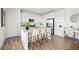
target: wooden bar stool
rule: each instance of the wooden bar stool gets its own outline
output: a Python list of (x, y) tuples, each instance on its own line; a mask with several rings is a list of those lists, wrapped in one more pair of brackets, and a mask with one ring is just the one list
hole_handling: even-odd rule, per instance
[(31, 42), (34, 42), (39, 39), (38, 38), (39, 33), (38, 29), (34, 29), (33, 31), (32, 29), (32, 35), (30, 36), (32, 36), (31, 40), (33, 41)]
[(51, 28), (47, 28), (47, 38), (50, 39), (51, 39)]
[(46, 36), (46, 32), (47, 32), (45, 28), (44, 28), (40, 30), (42, 31), (41, 32), (42, 38), (45, 38)]
[(34, 46), (32, 45), (35, 44), (36, 44), (38, 39), (39, 34), (39, 30), (38, 29), (35, 29), (31, 30), (29, 37), (30, 37), (29, 40), (30, 46), (32, 50)]
[(39, 32), (38, 39), (39, 44), (41, 45), (42, 34), (41, 33), (41, 28), (39, 28)]
[(46, 36), (46, 29), (44, 28), (40, 28), (39, 31), (39, 44), (42, 45), (43, 38), (44, 40)]

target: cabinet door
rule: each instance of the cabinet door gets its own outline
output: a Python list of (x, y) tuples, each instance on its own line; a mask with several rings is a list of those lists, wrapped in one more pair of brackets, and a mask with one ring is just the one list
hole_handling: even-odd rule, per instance
[[(64, 24), (65, 23), (55, 23), (55, 35), (56, 35), (64, 37), (64, 26), (63, 28)], [(61, 28), (60, 26), (61, 24)]]

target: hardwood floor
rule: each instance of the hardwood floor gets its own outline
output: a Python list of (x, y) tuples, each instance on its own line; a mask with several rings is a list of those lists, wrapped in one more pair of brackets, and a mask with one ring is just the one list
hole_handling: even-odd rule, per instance
[[(31, 46), (29, 43), (28, 48), (30, 50), (79, 50), (79, 44), (78, 44), (76, 39), (75, 42), (73, 38), (65, 37), (65, 38), (58, 36), (52, 36), (52, 39), (50, 40), (46, 38), (44, 39), (39, 40), (42, 42), (40, 44), (39, 41), (34, 42), (36, 43), (31, 43)], [(14, 36), (16, 37), (7, 38), (4, 42), (2, 46), (1, 50), (23, 50), (23, 47), (19, 36)]]
[(75, 39), (75, 42), (73, 38), (65, 37), (65, 38), (58, 36), (52, 36), (52, 39), (50, 40), (46, 38), (41, 40), (41, 43), (39, 45), (39, 41), (34, 42), (36, 43), (31, 43), (28, 45), (28, 49), (31, 50), (78, 50), (79, 49), (79, 45), (77, 41)]
[(2, 46), (1, 50), (23, 50), (23, 47), (19, 36), (14, 36), (16, 37), (7, 38), (4, 42)]

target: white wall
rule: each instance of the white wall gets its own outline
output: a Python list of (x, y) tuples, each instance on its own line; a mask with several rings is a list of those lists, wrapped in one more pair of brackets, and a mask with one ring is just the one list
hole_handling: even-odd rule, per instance
[(41, 15), (42, 17), (42, 23), (44, 23), (45, 24), (44, 28), (45, 26), (46, 28), (46, 20), (49, 18), (55, 18), (55, 12), (52, 12), (47, 14)]
[[(75, 27), (76, 29), (79, 28), (79, 21), (78, 19), (78, 23), (72, 23), (70, 20), (70, 16), (77, 13), (78, 15), (79, 11), (79, 8), (70, 8), (66, 9), (66, 26), (70, 27), (71, 26)], [(68, 32), (67, 30), (67, 33), (70, 32), (72, 33), (71, 36), (69, 33), (70, 38), (71, 37), (74, 37), (72, 35), (73, 33), (71, 31), (70, 29)], [(76, 35), (78, 38), (79, 34)]]
[(0, 11), (0, 49), (5, 39), (5, 27), (1, 27), (1, 8)]
[[(49, 13), (42, 16), (43, 21), (46, 21), (46, 19), (51, 18), (55, 18), (55, 35), (58, 35), (63, 37), (64, 36), (64, 32), (63, 29), (64, 25), (65, 21), (65, 9), (60, 9), (62, 10), (57, 10), (59, 11)], [(61, 28), (60, 29), (59, 25), (62, 25), (63, 27)]]
[[(73, 14), (79, 13), (79, 8), (66, 8), (68, 9), (64, 9), (58, 10), (54, 12), (53, 12), (43, 15), (42, 19), (45, 21), (47, 18), (55, 18), (55, 35), (58, 35), (63, 37), (64, 35), (64, 27), (68, 27), (72, 26), (76, 28), (79, 28), (79, 20), (78, 23), (74, 23), (70, 22), (70, 16)], [(68, 36), (72, 37), (73, 34), (71, 30), (72, 29), (68, 30), (66, 28), (66, 33), (68, 33)], [(59, 25), (63, 25), (62, 26), (60, 29)], [(78, 37), (77, 35), (79, 34), (75, 35)]]
[(20, 34), (20, 19), (21, 21), (20, 9), (16, 8), (6, 8), (5, 12), (6, 11), (5, 15), (6, 17), (5, 16), (6, 22), (6, 37), (19, 36)]
[(53, 12), (43, 15), (42, 16), (42, 21), (45, 22), (47, 22), (45, 21), (49, 18), (55, 18), (55, 12)]
[(78, 27), (79, 24), (79, 20), (78, 23), (72, 23), (70, 20), (70, 16), (74, 14), (79, 13), (79, 8), (70, 8), (66, 9), (66, 23), (68, 27), (69, 25), (72, 26), (79, 28), (79, 25)]
[[(64, 37), (64, 32), (65, 22), (66, 18), (65, 20), (66, 14), (66, 10), (64, 9), (62, 9), (55, 12), (55, 35), (58, 35)], [(62, 27), (59, 27), (59, 25), (62, 25)]]
[(40, 15), (33, 13), (25, 11), (22, 11), (21, 14), (22, 18), (21, 16), (21, 22), (26, 21), (24, 20), (34, 19), (35, 22), (37, 26), (39, 26), (38, 23), (41, 23), (43, 21), (41, 15)]
[(22, 15), (21, 19), (22, 17), (22, 21), (29, 20), (31, 18), (35, 20), (35, 22), (41, 21), (40, 18), (41, 20), (41, 15), (36, 14), (28, 12), (22, 11), (21, 15)]

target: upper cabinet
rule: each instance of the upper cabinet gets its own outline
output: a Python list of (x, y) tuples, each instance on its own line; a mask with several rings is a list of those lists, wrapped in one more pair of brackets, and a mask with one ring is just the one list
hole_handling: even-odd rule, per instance
[(66, 14), (66, 10), (65, 9), (61, 9), (61, 10), (56, 11), (55, 16), (55, 22), (65, 22)]

